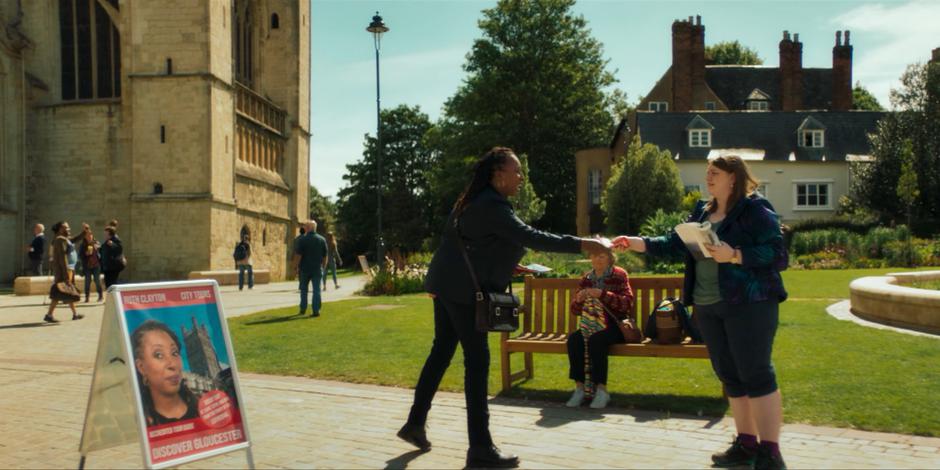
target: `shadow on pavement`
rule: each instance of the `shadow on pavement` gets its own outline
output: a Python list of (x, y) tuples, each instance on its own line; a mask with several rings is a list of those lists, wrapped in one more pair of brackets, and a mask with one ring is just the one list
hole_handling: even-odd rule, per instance
[(56, 323), (49, 323), (44, 321), (42, 322), (36, 322), (7, 325), (0, 326), (0, 330), (7, 329), (29, 328), (51, 326), (56, 325)]
[(540, 408), (541, 417), (535, 424), (540, 427), (552, 428), (576, 421), (592, 421), (601, 419), (606, 415), (623, 415), (630, 416), (638, 423), (643, 423), (670, 419), (672, 414), (682, 415), (685, 419), (696, 419), (703, 422), (703, 428), (709, 428), (719, 423), (728, 411), (728, 404), (724, 397), (708, 397), (661, 394), (656, 395), (612, 393), (612, 404), (601, 410), (594, 410), (585, 405), (578, 408), (566, 408), (564, 403), (568, 397), (568, 391), (539, 390), (523, 399), (501, 395), (490, 400), (490, 403), (535, 408)]
[(420, 450), (412, 450), (392, 459), (386, 461), (385, 470), (405, 469), (410, 462), (416, 458), (425, 453)]
[(292, 315), (281, 317), (274, 317), (250, 322), (246, 322), (245, 325), (251, 326), (249, 325), (269, 324), (285, 322), (310, 318), (312, 318), (306, 315), (296, 314), (290, 314)]

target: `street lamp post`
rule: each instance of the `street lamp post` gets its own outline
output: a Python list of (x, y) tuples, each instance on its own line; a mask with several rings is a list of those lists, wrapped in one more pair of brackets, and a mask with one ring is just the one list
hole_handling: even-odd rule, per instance
[(380, 89), (379, 56), (382, 35), (390, 29), (385, 26), (381, 16), (377, 12), (366, 30), (373, 34), (375, 47), (376, 69), (376, 98), (377, 132), (376, 136), (377, 144), (377, 227), (377, 263), (382, 271), (385, 267), (385, 247), (383, 238), (382, 223), (382, 146), (380, 106)]

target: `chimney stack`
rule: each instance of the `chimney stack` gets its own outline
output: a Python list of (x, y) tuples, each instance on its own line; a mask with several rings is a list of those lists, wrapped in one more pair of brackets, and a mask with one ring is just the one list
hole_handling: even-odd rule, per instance
[(852, 109), (853, 105), (852, 88), (852, 58), (853, 48), (850, 43), (850, 31), (844, 31), (844, 42), (842, 39), (842, 31), (836, 31), (836, 44), (833, 49), (832, 82), (832, 99), (830, 109), (834, 111), (846, 111)]
[(672, 39), (673, 43), (672, 54), (672, 107), (669, 111), (682, 112), (689, 112), (693, 107), (693, 90), (703, 87), (705, 83), (705, 64), (704, 27), (701, 23), (701, 16), (689, 16), (687, 20), (675, 20), (672, 26)]
[(802, 57), (802, 45), (799, 41), (799, 34), (794, 34), (792, 40), (789, 31), (783, 31), (783, 38), (779, 44), (779, 76), (780, 88), (779, 92), (782, 111), (795, 111), (803, 108)]
[(931, 62), (940, 62), (940, 48), (936, 48), (932, 50), (932, 57)]

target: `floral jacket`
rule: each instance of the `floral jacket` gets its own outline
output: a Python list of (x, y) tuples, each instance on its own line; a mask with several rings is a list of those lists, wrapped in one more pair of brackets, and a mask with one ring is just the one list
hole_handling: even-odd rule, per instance
[[(606, 306), (609, 312), (619, 320), (629, 317), (633, 318), (633, 311), (634, 297), (627, 272), (622, 268), (614, 266), (610, 275), (605, 279), (600, 298), (601, 302)], [(594, 287), (594, 283), (589, 277), (590, 271), (583, 276), (579, 285), (578, 290), (586, 289)], [(570, 312), (574, 315), (579, 315), (583, 307), (583, 303), (573, 299), (570, 306)]]
[[(773, 299), (782, 302), (788, 297), (780, 273), (788, 267), (788, 257), (778, 217), (769, 201), (755, 194), (742, 199), (729, 212), (716, 233), (720, 240), (741, 251), (743, 264), (719, 263), (719, 288), (722, 299), (730, 304), (754, 303)], [(685, 253), (685, 273), (683, 302), (687, 305), (693, 305), (693, 291), (695, 284), (695, 260), (674, 230), (665, 236), (644, 239), (648, 255), (657, 256), (678, 251)], [(704, 208), (704, 202), (700, 202), (686, 221), (691, 222), (704, 222), (708, 215)]]

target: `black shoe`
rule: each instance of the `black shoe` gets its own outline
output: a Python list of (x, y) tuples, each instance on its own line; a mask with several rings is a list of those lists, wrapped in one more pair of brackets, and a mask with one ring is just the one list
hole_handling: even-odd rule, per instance
[(313, 312), (311, 315), (311, 317), (319, 317), (320, 315), (320, 313), (318, 312)]
[(44, 321), (50, 323), (57, 323), (60, 322), (51, 315), (53, 314), (46, 314), (44, 318)]
[(786, 466), (782, 456), (773, 454), (768, 448), (758, 448), (756, 458), (754, 462), (754, 470), (785, 470)]
[(401, 439), (413, 445), (418, 448), (423, 452), (428, 452), (431, 448), (431, 444), (427, 439), (425, 430), (423, 426), (417, 426), (406, 423), (398, 432), (396, 435)]
[(747, 449), (741, 444), (740, 440), (737, 436), (729, 448), (723, 452), (711, 455), (714, 466), (719, 467), (732, 467), (745, 466), (749, 467), (753, 465), (757, 456), (757, 449)]
[(468, 450), (466, 464), (468, 468), (514, 468), (518, 466), (520, 462), (518, 456), (502, 452), (494, 444), (487, 447), (472, 447)]

